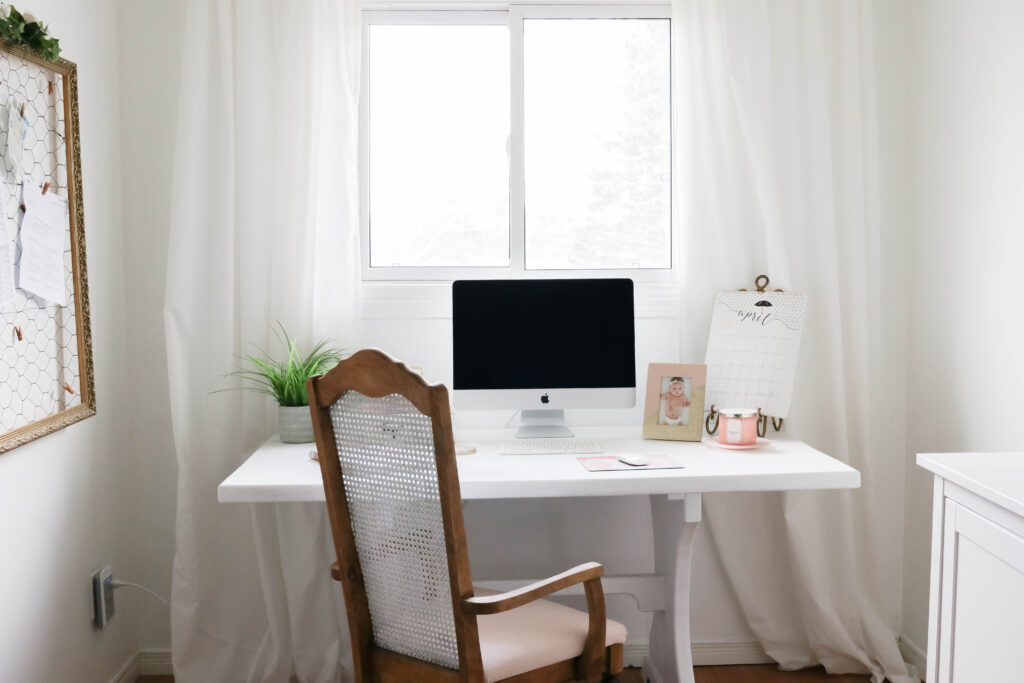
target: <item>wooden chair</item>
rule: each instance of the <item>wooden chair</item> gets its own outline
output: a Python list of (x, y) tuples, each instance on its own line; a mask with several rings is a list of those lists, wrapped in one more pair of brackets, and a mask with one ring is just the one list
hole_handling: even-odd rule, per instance
[[(447, 389), (441, 385), (429, 386), (417, 375), (379, 350), (359, 351), (326, 374), (308, 379), (307, 386), (337, 559), (330, 574), (342, 584), (350, 629), (356, 681), (366, 683), (390, 681), (490, 683), (495, 680), (528, 683), (580, 680), (590, 683), (621, 672), (626, 629), (620, 624), (606, 619), (600, 564), (588, 563), (529, 586), (500, 594), (475, 593), (471, 579)], [(584, 583), (588, 614), (541, 598), (576, 583)]]

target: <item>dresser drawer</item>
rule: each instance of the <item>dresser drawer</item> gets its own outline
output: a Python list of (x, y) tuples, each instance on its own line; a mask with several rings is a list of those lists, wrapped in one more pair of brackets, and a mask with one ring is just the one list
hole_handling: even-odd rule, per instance
[(1019, 655), (1024, 641), (1024, 538), (952, 500), (946, 499), (944, 515), (942, 553), (942, 582), (940, 603), (938, 681), (945, 683), (1015, 683), (1022, 680), (1022, 667)]

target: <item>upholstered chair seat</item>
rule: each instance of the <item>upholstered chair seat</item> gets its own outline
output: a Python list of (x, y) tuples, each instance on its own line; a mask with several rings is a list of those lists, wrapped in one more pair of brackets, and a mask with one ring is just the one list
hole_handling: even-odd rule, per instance
[[(482, 663), (487, 683), (492, 683), (579, 656), (583, 649), (588, 630), (588, 614), (546, 599), (541, 599), (512, 610), (491, 615), (482, 615), (477, 618)], [(625, 644), (627, 630), (621, 623), (608, 619), (606, 623), (605, 647)], [(495, 595), (494, 591), (476, 587), (475, 596)]]

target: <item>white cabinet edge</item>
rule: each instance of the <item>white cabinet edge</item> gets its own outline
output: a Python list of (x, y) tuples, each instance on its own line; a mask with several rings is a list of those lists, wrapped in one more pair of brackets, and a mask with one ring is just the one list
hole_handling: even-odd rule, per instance
[(916, 460), (919, 466), (947, 480), (1024, 518), (1024, 453), (1017, 452), (999, 453), (919, 453)]

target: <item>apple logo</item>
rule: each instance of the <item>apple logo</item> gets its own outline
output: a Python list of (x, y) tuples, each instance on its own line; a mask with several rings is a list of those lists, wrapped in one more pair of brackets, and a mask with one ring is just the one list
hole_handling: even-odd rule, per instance
[(540, 399), (543, 404), (548, 404), (549, 402), (549, 395), (546, 393), (542, 395)]

